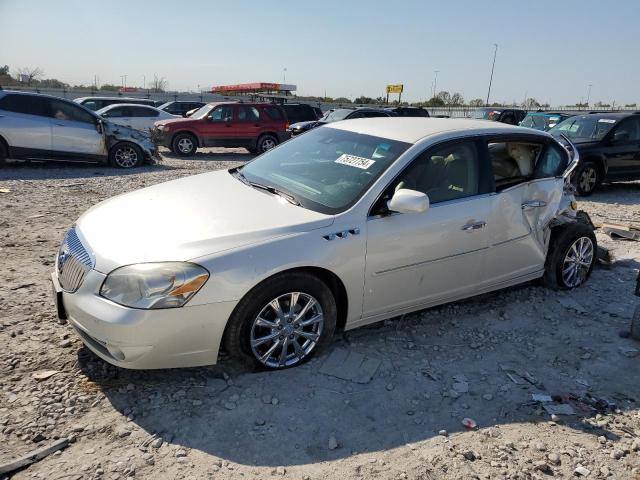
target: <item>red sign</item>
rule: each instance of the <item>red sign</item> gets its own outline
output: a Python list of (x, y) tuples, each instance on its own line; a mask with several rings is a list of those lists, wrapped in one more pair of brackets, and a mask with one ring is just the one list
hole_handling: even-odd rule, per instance
[(281, 89), (281, 84), (275, 83), (257, 82), (259, 83), (251, 83), (230, 85), (216, 86), (212, 87), (211, 92), (214, 93), (227, 93), (234, 92), (253, 91), (257, 90), (268, 91), (276, 91)]

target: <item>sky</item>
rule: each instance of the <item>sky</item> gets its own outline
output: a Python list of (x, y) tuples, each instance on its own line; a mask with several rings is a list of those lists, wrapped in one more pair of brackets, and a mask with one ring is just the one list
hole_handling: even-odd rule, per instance
[(316, 2), (289, 1), (209, 0), (100, 1), (90, 0), (0, 0), (0, 65), (8, 64), (13, 72), (21, 67), (41, 67), (47, 78), (57, 78), (70, 84), (91, 84), (96, 75), (101, 83), (122, 84), (122, 75), (127, 75), (127, 86), (141, 86), (155, 75), (166, 78), (169, 90), (209, 90), (211, 86), (251, 82), (285, 82), (298, 85), (298, 94), (336, 97), (383, 96), (386, 84), (404, 83), (403, 100), (416, 101), (430, 98), (436, 69), (438, 91), (460, 92), (465, 99), (486, 98), (495, 43), (498, 47), (491, 97), (491, 101), (520, 102), (527, 96), (552, 105), (572, 104), (586, 99), (591, 84), (590, 102), (640, 103), (640, 51), (637, 30), (640, 23), (640, 0), (521, 0), (397, 1), (324, 0)]

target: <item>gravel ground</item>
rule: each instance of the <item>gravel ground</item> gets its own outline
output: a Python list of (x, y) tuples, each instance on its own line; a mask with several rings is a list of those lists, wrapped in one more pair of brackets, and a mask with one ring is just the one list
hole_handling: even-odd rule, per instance
[[(338, 335), (327, 353), (303, 366), (282, 372), (250, 372), (223, 356), (216, 367), (167, 371), (126, 371), (108, 365), (84, 348), (69, 326), (57, 323), (50, 298), (49, 274), (63, 233), (86, 208), (110, 196), (179, 177), (235, 165), (251, 158), (244, 150), (210, 150), (188, 161), (166, 156), (163, 164), (126, 172), (96, 165), (12, 164), (0, 171), (0, 346), (0, 464), (68, 436), (70, 446), (13, 475), (15, 479), (250, 478), (342, 479), (347, 478), (430, 479), (586, 477), (640, 479), (640, 344), (618, 334), (628, 326), (637, 299), (632, 292), (640, 261), (640, 242), (614, 241), (598, 232), (598, 240), (612, 251), (617, 259), (610, 267), (597, 266), (589, 283), (568, 296), (530, 284), (409, 315)], [(606, 219), (640, 220), (640, 182), (610, 185), (580, 204), (597, 222)], [(345, 351), (361, 354), (378, 367), (372, 378), (357, 382), (333, 377), (327, 365)], [(554, 403), (532, 402), (534, 392), (554, 395)], [(571, 408), (573, 415), (553, 414), (553, 408)], [(474, 419), (478, 428), (468, 429), (461, 423), (466, 418)]]

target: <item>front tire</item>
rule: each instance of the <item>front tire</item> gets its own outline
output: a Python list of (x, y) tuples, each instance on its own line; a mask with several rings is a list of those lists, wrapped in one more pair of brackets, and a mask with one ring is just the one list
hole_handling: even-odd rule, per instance
[(128, 142), (120, 142), (113, 146), (109, 152), (109, 163), (113, 166), (118, 168), (127, 169), (134, 168), (142, 164), (143, 158), (142, 150), (135, 144)]
[(557, 227), (558, 231), (552, 233), (545, 268), (544, 282), (548, 287), (559, 290), (571, 289), (578, 287), (587, 281), (596, 262), (597, 242), (592, 228), (582, 223), (573, 223), (565, 226)]
[(595, 191), (602, 181), (602, 176), (598, 167), (594, 162), (586, 161), (579, 166), (575, 174), (575, 184), (577, 193), (581, 196), (589, 196)]
[(6, 162), (8, 155), (7, 149), (2, 141), (0, 141), (0, 166), (3, 166)]
[(262, 135), (258, 140), (256, 146), (258, 153), (263, 153), (273, 148), (278, 145), (278, 139), (271, 135)]
[(173, 152), (182, 157), (186, 157), (193, 156), (197, 149), (197, 140), (193, 135), (184, 133), (176, 135), (173, 139), (171, 147)]
[(330, 343), (336, 326), (337, 312), (335, 299), (331, 291), (324, 282), (310, 274), (301, 272), (280, 274), (263, 282), (250, 291), (240, 302), (228, 322), (223, 342), (228, 354), (246, 363), (273, 370), (293, 367), (304, 363)]

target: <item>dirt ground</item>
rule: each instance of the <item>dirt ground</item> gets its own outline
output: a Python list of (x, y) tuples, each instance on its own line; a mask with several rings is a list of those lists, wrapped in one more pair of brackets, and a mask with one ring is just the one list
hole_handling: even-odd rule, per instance
[[(69, 325), (58, 324), (54, 314), (49, 276), (62, 235), (86, 208), (110, 196), (171, 179), (235, 165), (252, 157), (241, 149), (202, 153), (190, 161), (167, 157), (162, 164), (125, 172), (97, 165), (12, 164), (0, 171), (0, 465), (60, 438), (70, 438), (70, 446), (14, 474), (15, 479), (155, 478), (256, 479), (276, 477), (299, 479), (517, 479), (578, 477), (640, 479), (640, 344), (622, 336), (640, 299), (632, 295), (640, 261), (640, 242), (612, 240), (598, 232), (598, 240), (616, 255), (613, 265), (596, 267), (588, 284), (567, 295), (530, 284), (413, 314), (338, 335), (327, 353), (301, 367), (280, 372), (251, 372), (223, 357), (217, 366), (171, 371), (126, 371), (107, 365), (84, 347)], [(609, 185), (579, 205), (596, 220), (640, 220), (640, 182)], [(335, 365), (345, 353), (361, 355), (376, 367), (371, 378), (343, 379)], [(531, 394), (550, 394), (555, 402), (534, 401)], [(467, 429), (461, 422), (467, 417), (476, 421), (477, 429)]]

